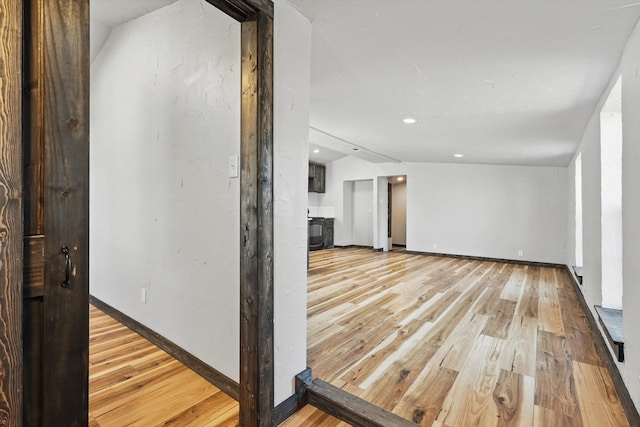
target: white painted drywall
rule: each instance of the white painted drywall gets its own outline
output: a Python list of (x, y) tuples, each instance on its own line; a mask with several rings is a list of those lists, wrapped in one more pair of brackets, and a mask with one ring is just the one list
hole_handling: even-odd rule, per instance
[(638, 261), (640, 257), (640, 192), (637, 187), (640, 180), (640, 123), (637, 119), (640, 115), (640, 76), (638, 72), (640, 68), (640, 27), (637, 27), (629, 42), (622, 60), (622, 73), (623, 155), (622, 178), (623, 222), (623, 305), (627, 308), (624, 312), (623, 326), (625, 343), (625, 367), (623, 371), (624, 379), (636, 407), (640, 410), (640, 310), (636, 309), (640, 298), (640, 269)]
[(601, 167), (602, 179), (601, 188), (602, 256), (602, 305), (607, 308), (622, 309), (623, 278), (622, 269), (622, 187), (622, 121), (621, 112), (608, 112), (601, 112), (600, 118), (601, 122)]
[[(328, 167), (331, 173), (323, 203), (334, 206), (336, 211), (336, 240), (340, 244), (352, 244), (343, 233), (342, 197), (343, 181), (370, 179), (380, 176), (407, 175), (407, 247), (410, 251), (434, 252), (433, 244), (437, 245), (437, 252), (454, 254), (559, 263), (564, 263), (566, 239), (566, 207), (567, 187), (566, 168), (456, 164), (416, 163), (387, 163), (373, 164), (350, 156), (330, 163)], [(524, 252), (523, 258), (516, 255), (521, 248)]]
[(363, 180), (353, 182), (353, 200), (352, 217), (353, 231), (352, 244), (362, 246), (373, 247), (373, 234), (374, 230), (373, 226), (374, 222), (373, 215), (374, 206), (373, 187), (373, 180)]
[(274, 271), (275, 385), (274, 396), (276, 406), (294, 393), (294, 376), (306, 369), (306, 322), (307, 276), (306, 263), (307, 227), (306, 212), (308, 199), (307, 188), (308, 131), (309, 121), (311, 23), (285, 1), (275, 1), (274, 66), (274, 232)]
[[(176, 3), (115, 28), (93, 63), (91, 77), (91, 254), (91, 293), (97, 297), (162, 335), (234, 380), (239, 380), (239, 178), (228, 178), (228, 157), (240, 153), (240, 24), (202, 0), (181, 0)], [(141, 288), (147, 288), (147, 304), (142, 304)]]
[(406, 181), (401, 183), (394, 183), (392, 187), (392, 240), (393, 244), (406, 245), (406, 191), (407, 185)]
[[(239, 381), (239, 180), (227, 178), (229, 155), (239, 155), (240, 105), (240, 25), (201, 0), (181, 0), (175, 4), (116, 28), (92, 67), (91, 293), (171, 340), (231, 378)], [(275, 405), (293, 394), (293, 377), (306, 368), (306, 164), (308, 132), (310, 56), (310, 22), (285, 2), (276, 2), (274, 50), (274, 251)], [(140, 287), (148, 288), (148, 303), (140, 303)]]
[[(614, 86), (620, 74), (622, 75), (622, 130), (623, 136), (622, 159), (622, 224), (623, 260), (622, 265), (623, 287), (623, 306), (629, 308), (623, 312), (623, 331), (625, 343), (625, 363), (616, 363), (636, 407), (640, 409), (640, 334), (638, 330), (640, 323), (640, 311), (634, 308), (640, 298), (640, 270), (637, 263), (640, 258), (640, 195), (637, 184), (640, 179), (640, 122), (633, 119), (640, 114), (640, 77), (637, 71), (640, 67), (640, 35), (638, 25), (628, 42), (622, 57), (619, 69), (613, 76), (585, 130), (578, 150), (582, 159), (583, 229), (583, 243), (584, 273), (582, 289), (586, 301), (593, 315), (598, 318), (593, 307), (602, 303), (602, 237), (601, 208), (601, 174), (600, 115), (607, 96)], [(575, 220), (570, 216), (569, 230), (575, 226)], [(567, 201), (569, 206), (575, 203), (575, 198), (569, 197)], [(569, 173), (570, 186), (574, 185), (572, 177)], [(575, 157), (569, 168), (575, 167)]]

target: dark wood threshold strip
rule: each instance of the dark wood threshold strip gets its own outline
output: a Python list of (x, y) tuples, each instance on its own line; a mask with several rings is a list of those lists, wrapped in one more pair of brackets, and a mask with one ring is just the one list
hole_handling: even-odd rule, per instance
[(274, 426), (277, 426), (296, 413), (299, 408), (298, 397), (296, 394), (294, 394), (282, 402), (274, 408), (273, 421), (274, 419)]
[(572, 268), (565, 264), (566, 271), (572, 279), (572, 283), (583, 311), (587, 319), (590, 329), (594, 334), (597, 349), (611, 377), (619, 399), (628, 421), (631, 427), (640, 427), (640, 415), (633, 401), (618, 369), (613, 356), (605, 340), (605, 338), (600, 332), (595, 319), (586, 301), (575, 276), (572, 273)]
[(237, 401), (239, 398), (239, 384), (194, 356), (164, 337), (123, 313), (95, 297), (90, 295), (89, 300), (91, 304), (135, 332), (139, 334), (198, 374)]
[(307, 403), (319, 409), (356, 427), (415, 427), (416, 424), (349, 393), (322, 380), (312, 378), (311, 369), (308, 368), (296, 377), (296, 394), (298, 398), (298, 407), (302, 407)]

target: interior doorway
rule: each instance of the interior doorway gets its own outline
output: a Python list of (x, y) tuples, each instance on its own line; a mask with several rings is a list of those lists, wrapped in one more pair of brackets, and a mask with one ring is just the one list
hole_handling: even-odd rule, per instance
[[(87, 418), (87, 368), (88, 260), (89, 86), (88, 2), (65, 0), (46, 2), (34, 0), (23, 4), (32, 6), (33, 19), (24, 19), (26, 57), (21, 65), (24, 73), (40, 84), (27, 85), (32, 99), (23, 103), (24, 116), (33, 113), (33, 127), (41, 126), (46, 138), (31, 138), (43, 142), (43, 155), (37, 157), (31, 167), (44, 169), (44, 173), (33, 174), (33, 184), (17, 167), (9, 177), (16, 182), (26, 181), (24, 197), (37, 199), (36, 186), (44, 187), (46, 242), (43, 250), (33, 251), (33, 266), (43, 269), (45, 316), (31, 316), (25, 310), (24, 322), (47, 319), (32, 327), (35, 332), (42, 322), (47, 328), (60, 327), (66, 330), (41, 334), (32, 340), (39, 343), (37, 358), (14, 358), (16, 372), (28, 374), (41, 368), (45, 381), (41, 391), (32, 389), (33, 395), (42, 397), (33, 408), (24, 407), (24, 413), (37, 410), (45, 420), (54, 420), (61, 425), (85, 425)], [(247, 320), (240, 323), (240, 364), (243, 375), (235, 386), (240, 395), (240, 425), (258, 425), (259, 420), (271, 425), (273, 417), (273, 275), (273, 246), (272, 173), (258, 175), (257, 170), (273, 171), (273, 3), (238, 0), (210, 1), (241, 25), (242, 41), (239, 46), (242, 58), (241, 83), (234, 91), (241, 93), (241, 154), (236, 166), (243, 182), (240, 186), (240, 224), (234, 237), (245, 245), (240, 258), (240, 282), (239, 299), (243, 301), (239, 317)], [(18, 426), (21, 409), (30, 402), (19, 388), (20, 382), (2, 383), (3, 396), (11, 397), (7, 403), (9, 424)], [(8, 39), (13, 43), (20, 44), (20, 13), (12, 9), (19, 23)], [(22, 263), (8, 277), (17, 287), (22, 284)], [(21, 340), (10, 339), (11, 347), (18, 349), (27, 342), (27, 330)], [(78, 361), (56, 351), (52, 343), (79, 356)], [(23, 144), (29, 147), (31, 134), (24, 131)], [(19, 319), (22, 310), (12, 308), (12, 319)], [(21, 295), (21, 289), (9, 289), (8, 296)], [(119, 234), (123, 242), (121, 249), (126, 245), (128, 235)], [(121, 205), (123, 211), (132, 212), (131, 206)], [(76, 323), (69, 316), (81, 313)], [(118, 234), (118, 223), (112, 231)]]
[(406, 195), (407, 187), (407, 178), (405, 174), (401, 176), (394, 176), (389, 178), (390, 190), (390, 210), (390, 228), (391, 250), (396, 251), (406, 250), (407, 233), (406, 218), (406, 205), (407, 199)]

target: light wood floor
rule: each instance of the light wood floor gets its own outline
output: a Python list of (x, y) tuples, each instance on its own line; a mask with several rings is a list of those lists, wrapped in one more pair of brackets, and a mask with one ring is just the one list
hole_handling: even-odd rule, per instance
[(238, 403), (230, 397), (148, 341), (94, 307), (90, 307), (90, 367), (89, 372), (90, 408), (89, 427), (158, 426), (191, 426), (195, 427), (238, 426)]
[[(423, 426), (628, 426), (609, 376), (595, 348), (595, 343), (568, 276), (564, 270), (396, 253), (378, 253), (365, 249), (336, 249), (312, 252), (308, 289), (308, 363), (314, 375)], [(344, 425), (311, 408), (304, 408), (311, 425), (333, 426)], [(298, 418), (285, 426), (303, 425)]]
[[(403, 253), (379, 253), (364, 249), (337, 249), (312, 252), (308, 297), (308, 363), (315, 375), (424, 426), (628, 426), (606, 370), (596, 352), (594, 342), (566, 272), (560, 270), (412, 255)], [(135, 333), (92, 307), (90, 330), (90, 427), (108, 427), (169, 425), (184, 426), (237, 426), (238, 403)], [(330, 427), (348, 425), (308, 406), (282, 425)]]

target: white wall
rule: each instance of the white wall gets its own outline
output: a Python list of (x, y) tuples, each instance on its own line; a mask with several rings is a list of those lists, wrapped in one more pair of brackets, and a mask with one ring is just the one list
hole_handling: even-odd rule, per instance
[(640, 258), (640, 194), (637, 187), (640, 180), (640, 123), (637, 119), (640, 115), (640, 77), (637, 71), (640, 67), (640, 33), (637, 27), (627, 46), (622, 62), (623, 93), (622, 98), (623, 132), (622, 198), (623, 202), (623, 305), (628, 309), (624, 311), (623, 328), (624, 332), (626, 365), (623, 371), (625, 381), (636, 406), (640, 410), (640, 330), (640, 310), (636, 309), (640, 296), (640, 270), (638, 262)]
[[(640, 333), (637, 328), (640, 323), (640, 311), (634, 308), (640, 300), (640, 271), (637, 266), (640, 258), (640, 195), (637, 184), (640, 180), (640, 124), (635, 118), (640, 114), (640, 77), (637, 72), (640, 67), (640, 36), (637, 26), (624, 51), (620, 66), (622, 77), (622, 125), (623, 136), (622, 159), (622, 185), (623, 263), (622, 267), (623, 281), (623, 306), (629, 308), (624, 311), (623, 324), (623, 332), (625, 343), (625, 362), (617, 365), (636, 407), (640, 409)], [(596, 319), (597, 315), (592, 306), (602, 304), (602, 266), (601, 183), (600, 111), (605, 102), (606, 97), (618, 78), (617, 72), (612, 78), (585, 130), (578, 152), (582, 154), (583, 224), (583, 242), (584, 274), (582, 290), (587, 303)], [(571, 196), (567, 200), (569, 206), (575, 203), (575, 199)], [(570, 218), (569, 229), (575, 226), (574, 219)], [(569, 173), (570, 185), (573, 185), (573, 177)], [(569, 168), (575, 168), (575, 157)], [(569, 254), (568, 262), (572, 261)]]
[(353, 231), (352, 244), (362, 246), (373, 247), (373, 235), (374, 229), (373, 210), (375, 198), (373, 196), (373, 180), (363, 180), (353, 182), (353, 202), (352, 215)]
[[(91, 78), (91, 290), (92, 294), (167, 338), (234, 380), (239, 380), (239, 179), (227, 177), (228, 156), (240, 154), (240, 24), (200, 0), (181, 0), (174, 4), (115, 28), (93, 64)], [(141, 287), (149, 291), (146, 305), (140, 301)]]
[(394, 183), (392, 189), (392, 238), (393, 244), (406, 245), (406, 182)]
[[(351, 157), (347, 157), (328, 164), (329, 181), (323, 203), (336, 206), (336, 242), (340, 245), (352, 244), (346, 234), (341, 213), (343, 208), (341, 191), (345, 180), (359, 180), (382, 176), (407, 175), (407, 250), (433, 252), (557, 263), (564, 263), (566, 248), (566, 208), (567, 186), (566, 168), (424, 163), (390, 163), (374, 164)], [(525, 252), (521, 258), (517, 254), (521, 248)]]
[[(176, 343), (237, 382), (239, 378), (239, 178), (228, 178), (228, 156), (240, 154), (240, 25), (202, 0), (182, 0), (115, 29), (92, 67), (91, 238), (91, 293)], [(310, 57), (310, 23), (284, 1), (275, 2), (274, 73), (274, 251), (275, 405), (293, 394), (294, 376), (306, 368), (306, 269), (307, 147), (308, 133)], [(140, 303), (140, 288), (148, 287), (148, 303)]]
[(274, 272), (275, 384), (275, 404), (278, 404), (294, 393), (294, 376), (306, 369), (306, 326), (307, 272), (306, 268), (307, 240), (307, 228), (306, 213), (308, 197), (307, 190), (308, 131), (309, 121), (311, 23), (284, 1), (275, 1), (274, 68), (275, 97), (274, 102), (274, 217)]

